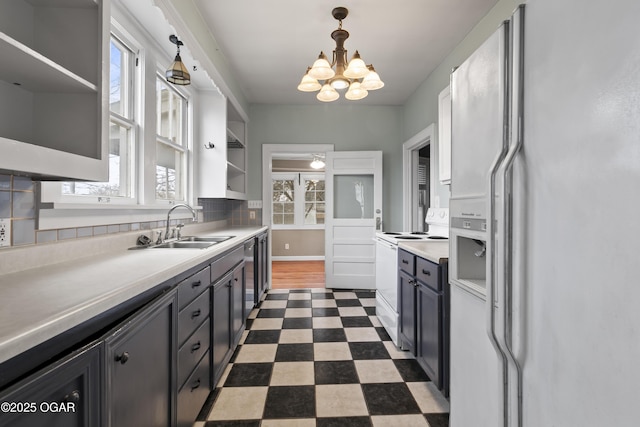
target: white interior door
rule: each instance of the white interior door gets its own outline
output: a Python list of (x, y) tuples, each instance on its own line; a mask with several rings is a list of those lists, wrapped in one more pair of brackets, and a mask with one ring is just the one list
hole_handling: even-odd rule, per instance
[(374, 240), (376, 229), (380, 229), (382, 222), (382, 151), (358, 151), (356, 152), (328, 152), (326, 156), (325, 176), (326, 182), (325, 255), (325, 275), (326, 287), (331, 288), (356, 289), (375, 289), (375, 244)]

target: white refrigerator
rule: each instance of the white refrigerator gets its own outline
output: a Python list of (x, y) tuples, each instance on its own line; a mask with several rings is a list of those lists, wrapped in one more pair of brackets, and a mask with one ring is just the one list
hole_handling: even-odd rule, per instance
[(636, 278), (640, 257), (640, 78), (640, 3), (636, 0), (591, 1), (565, 0), (532, 0), (518, 10), (485, 43), (452, 73), (452, 168), (450, 214), (451, 347), (450, 420), (451, 427), (548, 426), (635, 426), (640, 424), (640, 281)]

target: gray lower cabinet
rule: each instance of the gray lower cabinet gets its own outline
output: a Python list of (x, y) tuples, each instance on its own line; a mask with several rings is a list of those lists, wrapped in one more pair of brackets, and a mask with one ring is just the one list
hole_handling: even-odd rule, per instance
[(175, 415), (174, 400), (176, 385), (176, 334), (175, 329), (177, 313), (176, 291), (172, 290), (141, 310), (105, 338), (106, 362), (106, 386), (105, 390), (106, 426), (113, 427), (164, 427), (173, 425)]
[(101, 425), (100, 399), (102, 386), (101, 381), (102, 343), (96, 343), (77, 351), (22, 381), (18, 384), (0, 393), (0, 402), (9, 407), (3, 409), (0, 415), (0, 426), (31, 427), (97, 427)]
[(225, 365), (229, 359), (232, 347), (230, 335), (231, 327), (231, 309), (230, 304), (232, 292), (232, 287), (233, 273), (231, 271), (213, 284), (212, 305), (211, 345), (212, 347), (212, 386), (215, 386), (222, 374)]
[(268, 232), (264, 232), (256, 237), (256, 259), (257, 257), (256, 266), (256, 274), (257, 278), (256, 285), (256, 291), (255, 302), (256, 304), (260, 302), (268, 286), (268, 270), (269, 266), (268, 257)]
[(448, 396), (449, 358), (448, 287), (448, 265), (446, 261), (438, 264), (417, 256), (400, 248), (398, 252), (399, 329), (401, 347), (410, 351), (435, 385)]

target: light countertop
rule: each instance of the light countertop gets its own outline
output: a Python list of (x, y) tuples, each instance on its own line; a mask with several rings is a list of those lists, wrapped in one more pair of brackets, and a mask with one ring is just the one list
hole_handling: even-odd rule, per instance
[(398, 246), (402, 249), (406, 250), (416, 255), (436, 263), (440, 263), (448, 260), (449, 256), (449, 243), (446, 241), (421, 241), (401, 242)]
[[(122, 249), (83, 258), (0, 275), (0, 363), (7, 360), (145, 292), (166, 281), (242, 243), (247, 239), (267, 229), (267, 227), (253, 227), (218, 229), (197, 234), (202, 236), (231, 235), (236, 237), (204, 249), (150, 249), (132, 250)], [(55, 245), (51, 245), (51, 250), (56, 250)], [(31, 261), (37, 263), (37, 259)]]

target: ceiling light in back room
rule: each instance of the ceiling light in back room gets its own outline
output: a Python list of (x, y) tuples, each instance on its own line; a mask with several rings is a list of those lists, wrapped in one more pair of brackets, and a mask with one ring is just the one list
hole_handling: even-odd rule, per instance
[(348, 32), (342, 29), (342, 21), (348, 14), (348, 9), (343, 7), (337, 7), (332, 10), (332, 16), (339, 21), (339, 27), (330, 34), (336, 44), (331, 64), (325, 54), (321, 51), (318, 58), (306, 72), (298, 86), (298, 90), (305, 92), (314, 92), (319, 90), (317, 99), (324, 102), (330, 102), (338, 99), (340, 95), (336, 90), (348, 89), (344, 97), (349, 100), (357, 100), (365, 98), (370, 90), (376, 90), (382, 88), (384, 84), (372, 65), (367, 65), (362, 59), (357, 49), (347, 65), (347, 51), (344, 47), (344, 43), (349, 36)]

